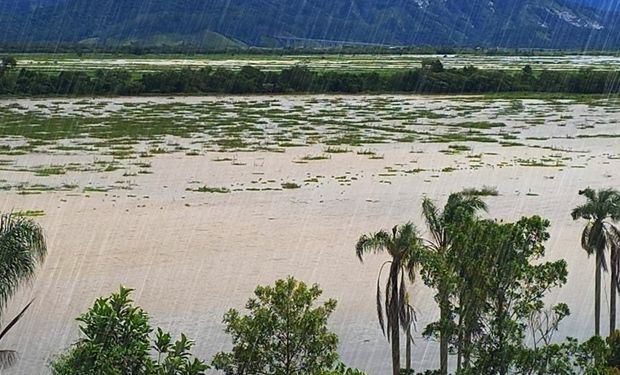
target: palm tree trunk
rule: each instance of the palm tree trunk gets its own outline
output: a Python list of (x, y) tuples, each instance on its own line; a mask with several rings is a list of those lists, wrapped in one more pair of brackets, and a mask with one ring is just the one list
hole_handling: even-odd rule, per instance
[(412, 339), (411, 330), (411, 326), (407, 326), (406, 341), (406, 363), (405, 367), (408, 374), (411, 370), (411, 345)]
[(392, 360), (393, 375), (399, 375), (400, 371), (400, 340), (399, 335), (400, 325), (399, 306), (400, 308), (399, 293), (399, 268), (396, 261), (392, 266), (391, 277), (393, 277), (392, 295), (390, 308), (391, 322), (391, 338)]
[[(398, 312), (396, 309), (398, 305), (393, 303), (391, 310), (393, 316), (393, 320), (391, 324), (391, 339), (392, 359), (393, 375), (399, 375), (400, 371), (400, 348), (399, 329)], [(392, 297), (398, 299), (397, 293), (396, 292), (396, 297)], [(398, 290), (395, 287), (394, 290)]]
[(616, 259), (617, 255), (614, 250), (612, 250), (611, 259), (611, 276), (610, 299), (610, 315), (609, 334), (610, 336), (615, 332), (616, 328), (616, 306), (617, 286), (616, 281), (618, 276), (617, 273), (618, 273)]
[(449, 315), (449, 307), (448, 296), (444, 287), (441, 292), (440, 321), (440, 328), (441, 326), (440, 335), (440, 375), (447, 375), (448, 371), (448, 333), (447, 331)]
[(596, 259), (595, 282), (595, 335), (600, 337), (600, 313), (601, 291), (601, 279), (602, 255), (600, 251), (596, 251)]

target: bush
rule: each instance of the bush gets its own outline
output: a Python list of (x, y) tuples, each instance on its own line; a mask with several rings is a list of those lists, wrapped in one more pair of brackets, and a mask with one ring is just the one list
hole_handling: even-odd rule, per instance
[(273, 287), (269, 286), (258, 287), (255, 292), (255, 298), (251, 298), (246, 305), (249, 315), (241, 315), (236, 309), (231, 309), (224, 317), (226, 332), (232, 335), (233, 343), (232, 353), (218, 353), (213, 362), (214, 366), (229, 375), (276, 374), (284, 375), (299, 374), (317, 374), (328, 373), (336, 364), (338, 357), (336, 352), (338, 340), (336, 335), (328, 330), (326, 326), (329, 317), (336, 307), (336, 301), (331, 299), (316, 307), (317, 299), (321, 296), (322, 292), (317, 285), (311, 287), (290, 277), (285, 280), (278, 280)]
[(106, 298), (98, 298), (88, 312), (76, 319), (82, 323), (80, 330), (85, 337), (75, 343), (67, 353), (60, 356), (52, 363), (52, 373), (56, 375), (197, 375), (204, 374), (208, 367), (204, 362), (191, 358), (190, 351), (193, 343), (182, 334), (180, 339), (173, 343), (171, 335), (158, 328), (153, 345), (158, 359), (152, 359), (149, 354), (151, 343), (149, 336), (152, 331), (147, 313), (139, 307), (134, 306), (129, 297), (132, 290), (121, 287), (120, 291)]

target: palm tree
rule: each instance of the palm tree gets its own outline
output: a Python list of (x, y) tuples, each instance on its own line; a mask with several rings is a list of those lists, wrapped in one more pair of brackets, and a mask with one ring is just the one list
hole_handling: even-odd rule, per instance
[[(356, 247), (356, 254), (362, 263), (364, 255), (371, 252), (378, 253), (386, 251), (392, 259), (385, 262), (380, 268), (377, 280), (376, 303), (379, 323), (384, 335), (386, 335), (386, 327), (389, 334), (388, 339), (391, 343), (393, 375), (398, 375), (400, 371), (400, 341), (399, 330), (401, 325), (406, 326), (406, 319), (409, 313), (407, 305), (405, 273), (413, 283), (415, 276), (415, 270), (412, 266), (415, 261), (416, 251), (421, 244), (415, 227), (411, 222), (401, 226), (395, 226), (392, 230), (391, 234), (383, 230), (369, 235), (363, 235), (358, 241)], [(384, 268), (389, 265), (390, 269), (385, 288), (385, 308), (382, 303), (381, 280), (381, 275)]]
[[(16, 292), (21, 284), (32, 280), (36, 266), (44, 260), (47, 250), (42, 228), (31, 220), (6, 214), (0, 217), (0, 317), (8, 301)], [(16, 352), (11, 350), (0, 350), (0, 367), (9, 366), (16, 360)], [(22, 317), (32, 302), (30, 302), (0, 333), (0, 341)]]
[[(431, 236), (430, 240), (425, 241), (425, 246), (439, 258), (444, 265), (444, 271), (451, 271), (446, 268), (454, 237), (453, 232), (459, 226), (474, 218), (478, 210), (487, 210), (487, 206), (478, 196), (459, 193), (455, 193), (450, 195), (444, 208), (441, 212), (430, 198), (424, 198), (422, 204), (422, 212)], [(446, 375), (448, 371), (448, 363), (449, 325), (451, 321), (450, 294), (447, 275), (438, 276), (437, 288), (440, 312), (440, 375)]]
[(620, 287), (618, 276), (619, 267), (620, 231), (613, 223), (620, 219), (620, 192), (614, 189), (602, 189), (597, 191), (589, 188), (579, 191), (579, 195), (586, 196), (586, 203), (573, 209), (571, 215), (574, 220), (581, 219), (588, 220), (581, 237), (581, 246), (587, 252), (588, 256), (595, 254), (596, 258), (595, 273), (595, 335), (600, 335), (601, 278), (603, 271), (607, 272), (607, 264), (605, 258), (605, 253), (608, 249), (610, 253), (611, 277), (610, 316), (610, 334), (615, 331), (616, 319), (616, 297)]

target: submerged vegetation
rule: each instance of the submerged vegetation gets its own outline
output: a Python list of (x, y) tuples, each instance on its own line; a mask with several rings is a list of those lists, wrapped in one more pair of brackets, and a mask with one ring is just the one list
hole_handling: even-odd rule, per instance
[[(584, 167), (593, 156), (572, 148), (571, 141), (588, 138), (616, 138), (614, 121), (604, 117), (618, 112), (616, 101), (603, 96), (546, 97), (543, 93), (601, 94), (612, 96), (620, 93), (620, 72), (608, 70), (561, 70), (447, 68), (438, 60), (425, 60), (419, 68), (386, 70), (314, 70), (300, 65), (269, 70), (247, 66), (236, 69), (211, 68), (140, 71), (118, 69), (68, 70), (19, 69), (16, 60), (7, 58), (0, 63), (0, 94), (7, 96), (58, 95), (80, 96), (99, 95), (332, 93), (486, 93), (487, 97), (434, 98), (417, 102), (404, 95), (218, 98), (182, 102), (173, 98), (97, 99), (8, 100), (1, 108), (0, 171), (7, 171), (7, 180), (0, 180), (0, 191), (24, 195), (60, 192), (60, 203), (75, 194), (117, 204), (119, 190), (131, 190), (154, 172), (159, 189), (180, 181), (184, 188), (165, 190), (181, 196), (183, 207), (225, 206), (240, 194), (275, 194), (264, 202), (286, 200), (289, 205), (321, 204), (334, 198), (326, 193), (337, 188), (338, 202), (348, 202), (346, 187), (364, 180), (382, 188), (398, 178), (427, 183), (445, 174), (472, 187), (450, 195), (443, 207), (425, 195), (418, 210), (406, 213), (411, 221), (359, 237), (354, 254), (365, 262), (374, 254), (386, 255), (376, 277), (363, 287), (376, 289), (374, 301), (360, 301), (376, 307), (379, 328), (390, 343), (392, 375), (417, 374), (420, 366), (412, 361), (421, 297), (415, 292), (421, 284), (432, 291), (438, 313), (435, 321), (420, 329), (423, 339), (438, 341), (438, 368), (424, 374), (620, 374), (620, 332), (615, 330), (616, 294), (620, 289), (620, 193), (614, 190), (582, 190), (586, 202), (572, 211), (572, 218), (585, 220), (581, 247), (595, 258), (594, 337), (585, 341), (553, 338), (571, 311), (566, 303), (548, 304), (549, 293), (566, 285), (569, 275), (566, 261), (545, 257), (550, 222), (536, 214), (508, 222), (488, 217), (486, 200), (500, 195), (497, 187), (459, 179), (477, 168), (525, 167), (550, 181), (559, 170)], [(322, 290), (290, 277), (269, 286), (259, 286), (243, 311), (230, 309), (222, 320), (232, 345), (217, 354), (204, 352), (182, 333), (176, 341), (170, 333), (151, 325), (149, 315), (130, 300), (130, 288), (100, 299), (80, 318), (80, 338), (50, 364), (55, 375), (199, 375), (218, 370), (228, 375), (362, 375), (362, 371), (344, 366), (337, 353), (338, 338), (327, 322), (336, 310), (336, 300), (322, 298)], [(28, 218), (52, 219), (47, 211), (29, 208), (3, 218), (0, 228), (0, 313), (20, 285), (29, 280), (47, 252), (41, 229)], [(192, 170), (192, 179), (160, 179), (157, 173), (185, 156), (211, 163)], [(600, 337), (602, 274), (609, 269), (611, 278), (609, 338)], [(59, 156), (60, 162), (46, 160), (50, 164), (20, 163), (32, 153)], [(218, 174), (217, 168), (242, 171), (245, 181), (232, 181)], [(536, 185), (514, 193), (530, 199), (545, 191)], [(14, 363), (15, 352), (0, 351), (0, 366)], [(435, 151), (428, 143), (438, 143), (435, 165), (418, 155)], [(29, 307), (29, 303), (0, 333), (0, 341)], [(309, 199), (298, 199), (303, 192), (332, 184)], [(320, 167), (341, 161), (346, 169), (327, 172)], [(125, 196), (147, 201), (151, 192), (142, 190)], [(495, 150), (519, 146), (522, 153), (499, 155)], [(362, 196), (369, 205), (381, 202), (371, 191)], [(98, 175), (102, 180), (78, 176), (79, 171)], [(620, 156), (604, 153), (606, 164)], [(422, 218), (424, 231), (411, 223)], [(397, 151), (382, 147), (389, 143), (398, 144)], [(282, 159), (265, 161), (264, 153)], [(274, 213), (268, 220), (287, 220)], [(272, 176), (269, 164), (281, 173)], [(338, 215), (327, 207), (322, 214)], [(22, 177), (37, 181), (20, 183)], [(512, 97), (511, 92), (530, 92)], [(501, 185), (502, 196), (510, 191)]]

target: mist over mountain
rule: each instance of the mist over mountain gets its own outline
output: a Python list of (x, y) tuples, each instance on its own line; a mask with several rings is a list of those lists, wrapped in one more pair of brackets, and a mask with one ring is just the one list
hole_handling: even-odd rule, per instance
[(0, 43), (82, 43), (119, 45), (138, 44), (192, 44), (209, 47), (252, 46), (277, 47), (293, 42), (311, 43), (317, 40), (340, 41), (405, 46), (449, 46), (527, 48), (560, 48), (595, 49), (620, 47), (620, 14), (617, 0), (314, 0), (166, 0), (3, 0), (0, 4), (0, 23), (4, 29), (0, 36)]

